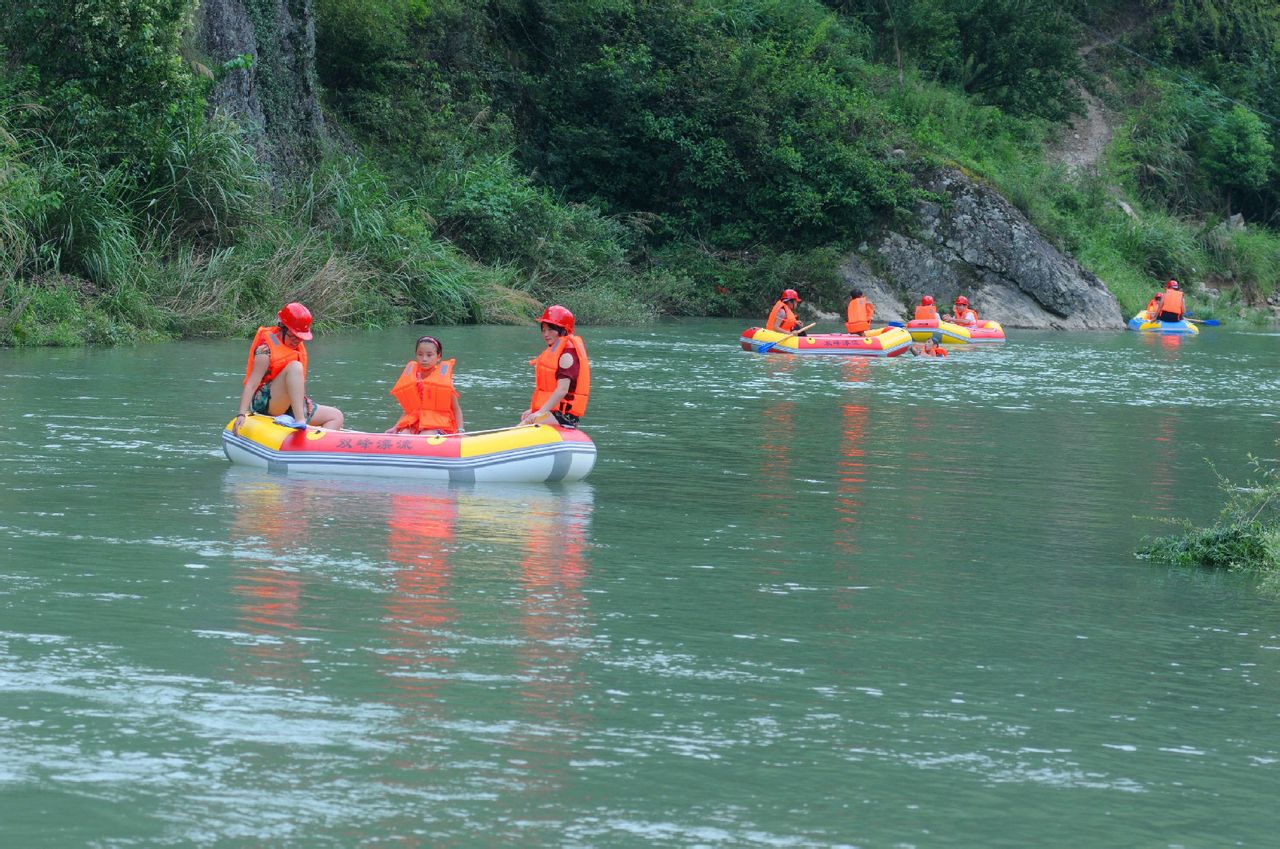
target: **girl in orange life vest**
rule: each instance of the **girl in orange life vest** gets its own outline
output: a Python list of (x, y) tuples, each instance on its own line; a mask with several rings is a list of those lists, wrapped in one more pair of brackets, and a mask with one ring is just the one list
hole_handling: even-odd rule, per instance
[(976, 312), (969, 308), (969, 302), (966, 296), (961, 295), (956, 298), (954, 305), (954, 314), (945, 316), (945, 319), (957, 324), (967, 327), (976, 327), (978, 322)]
[(914, 320), (935, 320), (939, 318), (932, 295), (922, 296), (920, 305), (915, 308)]
[(850, 292), (850, 301), (847, 308), (847, 320), (845, 324), (846, 332), (851, 334), (862, 335), (869, 329), (871, 320), (874, 314), (875, 308), (864, 296), (861, 290), (855, 289)]
[(568, 309), (558, 304), (546, 308), (540, 319), (541, 334), (547, 347), (531, 364), (535, 367), (535, 387), (528, 410), (521, 416), (521, 424), (536, 424), (551, 415), (559, 425), (573, 428), (585, 412), (590, 391), (590, 364), (583, 340), (574, 333), (574, 317)]
[(1159, 291), (1153, 296), (1148, 303), (1145, 309), (1145, 316), (1148, 321), (1156, 321), (1160, 313), (1160, 307), (1163, 296), (1163, 291)]
[(345, 418), (338, 408), (317, 404), (305, 394), (307, 352), (303, 342), (312, 338), (312, 316), (304, 305), (292, 301), (278, 312), (278, 326), (259, 328), (250, 347), (243, 389), (233, 430), (236, 434), (245, 416), (251, 413), (278, 416), (291, 411), (295, 421), (304, 426), (307, 422), (321, 428), (340, 429)]
[[(767, 319), (765, 329), (783, 333), (789, 333), (798, 327), (800, 323), (795, 311), (801, 299), (795, 289), (786, 289), (781, 293), (780, 297), (771, 310)], [(807, 335), (803, 332), (797, 335)]]
[(1178, 283), (1175, 279), (1167, 282), (1167, 288), (1163, 294), (1161, 301), (1159, 320), (1167, 322), (1176, 322), (1182, 320), (1184, 312), (1184, 300)]
[(415, 359), (407, 364), (390, 393), (399, 401), (405, 413), (387, 433), (428, 434), (451, 434), (463, 431), (463, 418), (458, 399), (458, 393), (452, 384), (454, 360), (442, 361), (442, 344), (432, 336), (421, 336), (415, 344)]

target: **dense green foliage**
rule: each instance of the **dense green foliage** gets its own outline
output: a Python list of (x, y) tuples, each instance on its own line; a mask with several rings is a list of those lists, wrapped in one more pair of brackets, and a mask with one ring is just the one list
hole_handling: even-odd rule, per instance
[(1249, 458), (1255, 477), (1241, 486), (1219, 476), (1219, 485), (1225, 496), (1225, 503), (1217, 521), (1207, 528), (1198, 528), (1187, 522), (1181, 522), (1182, 533), (1146, 540), (1138, 554), (1161, 563), (1256, 573), (1261, 577), (1263, 586), (1274, 592), (1280, 592), (1280, 481), (1274, 464), (1266, 465), (1258, 458)]
[[(1192, 300), (1200, 315), (1272, 292), (1280, 269), (1280, 241), (1269, 227), (1280, 206), (1280, 157), (1272, 115), (1280, 114), (1280, 12), (1263, 0), (1084, 0), (1055, 4), (1002, 0), (316, 0), (316, 70), (338, 146), (279, 125), (266, 127), (302, 166), (293, 174), (268, 173), (238, 127), (206, 108), (215, 80), (249, 69), (268, 112), (287, 110), (296, 96), (284, 55), (194, 57), (185, 38), (192, 0), (0, 0), (0, 303), (0, 344), (65, 344), (170, 335), (240, 332), (288, 298), (305, 298), (331, 324), (524, 320), (548, 300), (571, 300), (582, 321), (641, 321), (657, 314), (761, 315), (779, 286), (798, 285), (828, 309), (842, 300), (835, 270), (844, 251), (915, 204), (914, 175), (927, 166), (958, 165), (1002, 190), (1047, 234), (1106, 280), (1128, 311), (1145, 304), (1154, 277), (1202, 280), (1228, 289), (1218, 304)], [(1094, 87), (1125, 120), (1098, 168), (1074, 177), (1051, 164), (1044, 146), (1081, 107), (1080, 84)], [(260, 35), (276, 29), (275, 0), (251, 0), (244, 6)], [(1234, 212), (1247, 226), (1221, 225)]]
[(1015, 114), (1061, 120), (1081, 109), (1080, 99), (1069, 83), (1082, 74), (1074, 19), (1058, 4), (1024, 0), (826, 0), (827, 4), (864, 23), (876, 35), (877, 57), (900, 68), (904, 62), (926, 77), (950, 85)]

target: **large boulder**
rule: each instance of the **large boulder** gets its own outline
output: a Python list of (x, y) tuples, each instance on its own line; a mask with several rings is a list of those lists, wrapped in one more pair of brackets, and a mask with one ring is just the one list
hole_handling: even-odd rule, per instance
[[(940, 307), (950, 304), (956, 295), (965, 294), (981, 317), (997, 320), (1007, 327), (1054, 329), (1122, 329), (1125, 323), (1119, 304), (1101, 280), (1050, 244), (1011, 203), (996, 191), (954, 169), (940, 169), (925, 175), (921, 186), (943, 200), (918, 203), (911, 231), (886, 230), (850, 257), (840, 271), (846, 283), (863, 289), (877, 306), (877, 318), (896, 320), (890, 313), (906, 316), (924, 294), (933, 295)], [(870, 293), (879, 287), (880, 300)]]

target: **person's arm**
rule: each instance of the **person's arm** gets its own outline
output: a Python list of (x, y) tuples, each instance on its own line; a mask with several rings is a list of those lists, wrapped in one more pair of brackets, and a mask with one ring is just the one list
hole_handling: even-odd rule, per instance
[(464, 423), (463, 416), (458, 398), (459, 397), (455, 394), (452, 400), (452, 409), (458, 432), (460, 433), (464, 431)]
[[(534, 423), (546, 417), (550, 410), (554, 409), (568, 393), (571, 381), (569, 377), (560, 377), (557, 381), (556, 388), (539, 409), (528, 411), (521, 419), (522, 424)], [(561, 354), (558, 365), (560, 369), (565, 370), (572, 368), (575, 361), (573, 355), (567, 351)]]
[(250, 405), (252, 398), (269, 367), (270, 363), (269, 349), (265, 345), (259, 347), (254, 356), (253, 366), (243, 388), (238, 407), (238, 414), (233, 425), (233, 433), (238, 433), (239, 426), (250, 411)]

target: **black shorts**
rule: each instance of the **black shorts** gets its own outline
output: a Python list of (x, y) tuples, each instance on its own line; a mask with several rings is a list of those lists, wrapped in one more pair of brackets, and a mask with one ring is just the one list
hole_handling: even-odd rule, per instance
[(1162, 311), (1158, 319), (1163, 322), (1178, 322), (1182, 320), (1182, 316), (1171, 312)]
[(575, 428), (580, 420), (579, 417), (569, 413), (554, 410), (550, 413), (560, 425), (567, 428)]
[[(250, 407), (251, 411), (260, 415), (269, 415), (270, 392), (271, 383), (269, 382), (262, 385), (253, 395)], [(308, 396), (303, 396), (306, 409), (306, 419), (308, 423), (314, 415), (316, 408), (315, 402)], [(286, 411), (292, 413), (291, 409)]]

